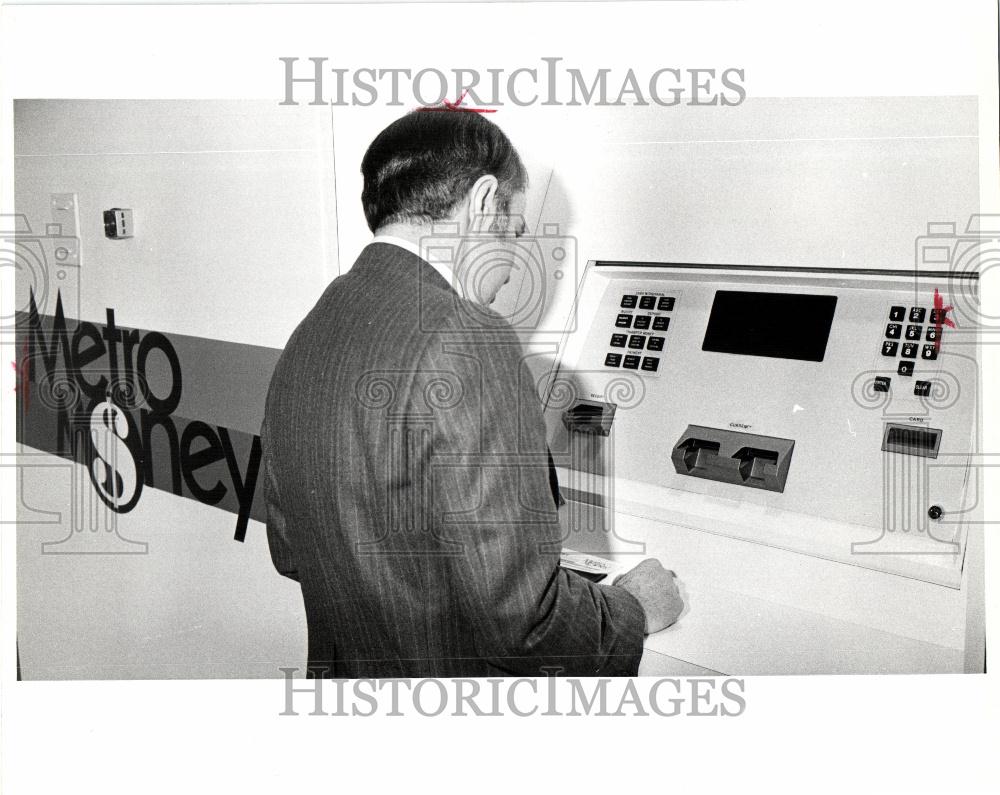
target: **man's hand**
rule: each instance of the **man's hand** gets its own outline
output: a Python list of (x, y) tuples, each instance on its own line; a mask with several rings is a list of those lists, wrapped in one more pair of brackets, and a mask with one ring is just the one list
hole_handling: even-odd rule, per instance
[(650, 558), (642, 561), (636, 567), (615, 579), (612, 584), (623, 588), (637, 598), (646, 613), (646, 634), (655, 633), (673, 624), (679, 616), (684, 606), (677, 587), (674, 573), (665, 569), (657, 560)]

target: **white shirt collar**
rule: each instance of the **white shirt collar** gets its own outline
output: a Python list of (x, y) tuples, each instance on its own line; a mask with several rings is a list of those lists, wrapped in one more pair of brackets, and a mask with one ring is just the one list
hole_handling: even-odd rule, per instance
[(419, 246), (406, 239), (390, 235), (378, 234), (373, 238), (372, 243), (382, 243), (396, 246), (404, 249), (412, 253), (426, 262), (439, 273), (460, 297), (465, 297), (463, 288), (455, 276), (453, 271), (449, 264), (438, 257), (434, 257), (434, 249), (422, 252)]

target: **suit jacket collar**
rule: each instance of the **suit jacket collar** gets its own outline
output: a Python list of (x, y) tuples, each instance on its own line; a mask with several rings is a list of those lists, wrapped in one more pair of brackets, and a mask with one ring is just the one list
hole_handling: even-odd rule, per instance
[(428, 257), (422, 256), (420, 247), (409, 240), (389, 235), (376, 235), (371, 243), (392, 245), (409, 252), (427, 264), (437, 272), (460, 297), (465, 297), (465, 291), (457, 280), (449, 263), (442, 261), (438, 262)]

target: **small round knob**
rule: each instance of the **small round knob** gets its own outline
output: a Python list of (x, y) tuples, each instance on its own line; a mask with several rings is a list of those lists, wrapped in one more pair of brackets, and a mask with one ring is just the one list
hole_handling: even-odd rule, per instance
[(928, 510), (928, 515), (930, 519), (934, 520), (938, 520), (943, 514), (943, 509), (938, 505), (932, 505)]

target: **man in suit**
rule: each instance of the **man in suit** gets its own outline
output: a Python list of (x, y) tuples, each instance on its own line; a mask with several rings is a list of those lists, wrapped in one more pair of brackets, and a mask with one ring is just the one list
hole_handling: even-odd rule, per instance
[(334, 280), (291, 337), (277, 365), (269, 389), (262, 433), (269, 546), (277, 571), (300, 581), (308, 623), (308, 675), (340, 678), (575, 674), (580, 675), (635, 675), (645, 634), (675, 622), (682, 607), (672, 575), (654, 561), (645, 561), (614, 585), (595, 584), (559, 566), (561, 535), (549, 479), (550, 467), (541, 408), (513, 330), (489, 305), (511, 272), (493, 257), (448, 265), (420, 245), (445, 220), (458, 235), (496, 241), (498, 252), (520, 232), (527, 173), (505, 133), (479, 113), (450, 109), (423, 109), (397, 120), (376, 137), (363, 159), (363, 206), (374, 237), (348, 273)]

